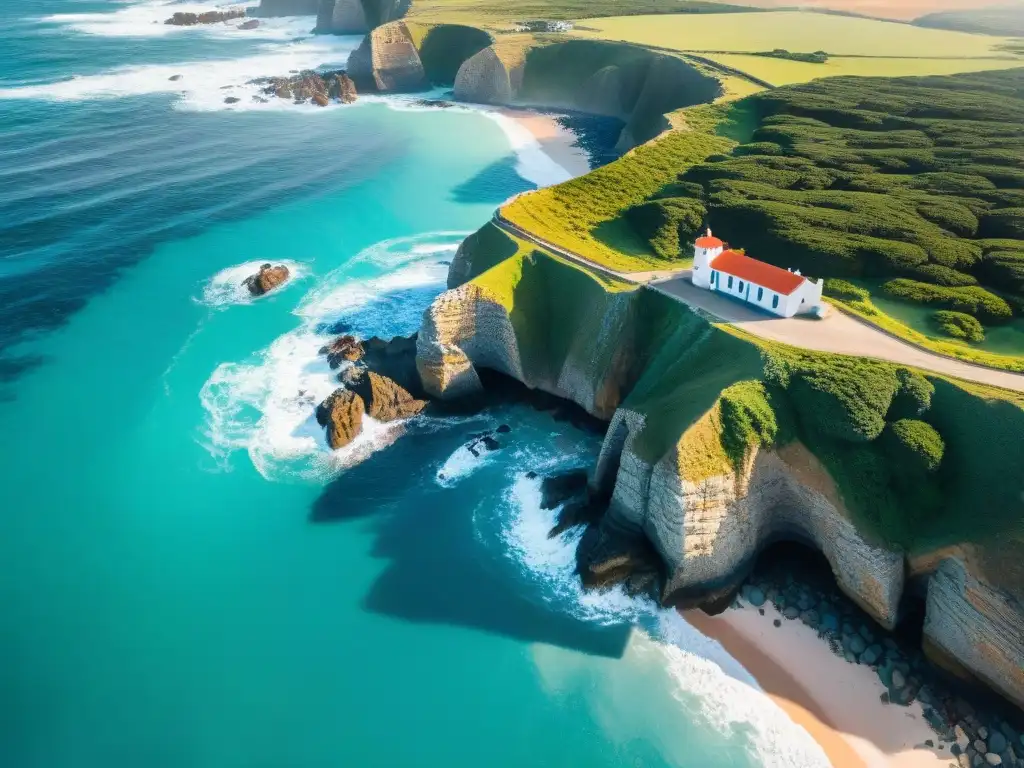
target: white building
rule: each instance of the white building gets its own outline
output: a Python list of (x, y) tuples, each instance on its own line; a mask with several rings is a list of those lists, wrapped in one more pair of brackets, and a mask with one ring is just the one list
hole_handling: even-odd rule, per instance
[(749, 257), (737, 251), (727, 250), (725, 242), (712, 235), (710, 228), (706, 235), (696, 239), (692, 281), (695, 286), (735, 297), (774, 314), (788, 318), (800, 314), (810, 314), (823, 317), (828, 309), (822, 299), (823, 281), (812, 282), (797, 271), (786, 270)]

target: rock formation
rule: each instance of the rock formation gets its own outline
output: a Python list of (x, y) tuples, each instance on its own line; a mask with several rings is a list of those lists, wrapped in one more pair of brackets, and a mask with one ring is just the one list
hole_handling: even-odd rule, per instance
[(321, 73), (309, 70), (287, 77), (260, 78), (248, 82), (263, 86), (262, 91), (266, 95), (291, 100), (297, 104), (309, 102), (326, 107), (332, 100), (347, 104), (357, 101), (357, 93), (355, 84), (345, 71), (341, 70)]
[(406, 15), (410, 5), (410, 0), (319, 0), (315, 32), (319, 34), (357, 34), (367, 32), (383, 24), (400, 19)]
[(259, 19), (249, 19), (236, 27), (241, 30), (250, 30), (258, 28), (260, 25)]
[(286, 16), (300, 16), (317, 14), (321, 0), (261, 0), (258, 6), (247, 9), (248, 15), (263, 18)]
[(290, 275), (288, 268), (283, 265), (273, 266), (269, 263), (265, 263), (260, 268), (259, 272), (247, 278), (243, 283), (253, 295), (260, 296), (265, 294), (287, 281)]
[(369, 370), (366, 375), (354, 384), (354, 392), (366, 403), (366, 412), (377, 421), (388, 422), (409, 417), (420, 413), (427, 405), (426, 401), (416, 399), (407, 391), (391, 379)]
[[(458, 254), (448, 275), (452, 288), (437, 298), (426, 312), (417, 342), (417, 367), (427, 393), (449, 400), (481, 392), (481, 369), (498, 371), (527, 385), (570, 400), (611, 423), (590, 486), (595, 498), (609, 500), (599, 524), (590, 526), (579, 545), (580, 576), (588, 586), (625, 581), (631, 591), (646, 591), (660, 583), (659, 599), (669, 604), (701, 604), (731, 595), (762, 548), (778, 540), (798, 540), (825, 554), (839, 587), (880, 624), (891, 629), (899, 619), (900, 602), (906, 590), (907, 554), (864, 537), (827, 470), (805, 446), (793, 439), (773, 448), (750, 448), (741, 461), (701, 462), (708, 433), (721, 440), (720, 414), (714, 396), (696, 410), (692, 422), (655, 453), (642, 439), (649, 412), (672, 407), (645, 390), (645, 408), (635, 407), (637, 383), (653, 360), (642, 344), (661, 323), (662, 299), (648, 288), (631, 291), (590, 290), (576, 268), (539, 256), (514, 256), (493, 267), (493, 258), (475, 251), (470, 238)], [(925, 648), (931, 658), (953, 672), (996, 689), (1015, 704), (1024, 705), (1024, 611), (1018, 586), (1007, 587), (994, 576), (1000, 568), (957, 550), (939, 553), (926, 566), (915, 566), (910, 576), (927, 587)], [(663, 315), (674, 336), (694, 348), (716, 331), (705, 323), (677, 316), (681, 309), (673, 303), (675, 315)], [(537, 307), (534, 318), (520, 313), (513, 324), (510, 307)], [(537, 295), (558, 284), (559, 300)], [(490, 267), (486, 282), (463, 282)], [(674, 375), (686, 377), (688, 369), (676, 368)]]
[(365, 411), (364, 401), (356, 393), (340, 387), (316, 408), (316, 419), (321, 426), (326, 428), (328, 445), (333, 449), (345, 447), (361, 432), (363, 415)]
[(232, 9), (225, 11), (210, 11), (201, 13), (177, 12), (171, 17), (165, 20), (164, 25), (187, 26), (218, 23), (245, 17), (246, 13), (245, 9)]
[(507, 44), (503, 46), (493, 45), (483, 49), (465, 61), (460, 67), (456, 75), (454, 86), (454, 96), (457, 100), (477, 103), (507, 105), (515, 103), (522, 85), (525, 68), (525, 52)]
[(342, 335), (330, 344), (326, 345), (319, 350), (319, 354), (326, 357), (331, 368), (336, 370), (344, 362), (355, 362), (361, 360), (364, 355), (363, 345), (352, 335)]
[(384, 92), (408, 92), (426, 89), (428, 84), (424, 69), (417, 48), (404, 22), (392, 22), (376, 28), (366, 36), (361, 44), (349, 57), (347, 67), (348, 72), (360, 90), (372, 90)]

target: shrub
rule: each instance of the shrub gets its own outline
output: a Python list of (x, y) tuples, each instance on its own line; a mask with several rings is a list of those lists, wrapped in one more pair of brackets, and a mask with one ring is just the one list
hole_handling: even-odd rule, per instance
[(944, 455), (945, 443), (937, 431), (930, 425), (922, 421), (911, 419), (902, 419), (889, 425), (885, 432), (882, 442), (883, 449), (891, 460), (891, 466), (895, 474), (908, 479), (917, 478), (938, 468)]
[(722, 444), (734, 465), (739, 465), (750, 448), (755, 445), (769, 446), (774, 443), (779, 429), (775, 413), (769, 401), (764, 385), (758, 381), (746, 381), (730, 386), (721, 393), (720, 406), (722, 429)]
[(782, 147), (776, 143), (764, 141), (737, 146), (733, 154), (737, 156), (751, 155), (774, 156), (780, 156), (784, 154)]
[(887, 364), (844, 358), (833, 358), (827, 362), (792, 373), (789, 389), (792, 404), (805, 428), (821, 435), (848, 442), (869, 442), (877, 438), (885, 428), (885, 415), (889, 410), (898, 387), (895, 367)]
[(969, 314), (978, 318), (996, 322), (1012, 319), (1012, 310), (1005, 300), (978, 286), (953, 288), (933, 285), (907, 279), (895, 279), (885, 283), (882, 288), (889, 294), (902, 299), (927, 304), (937, 304), (945, 308)]
[(852, 301), (861, 301), (868, 300), (870, 296), (869, 292), (865, 289), (857, 286), (845, 280), (835, 278), (831, 278), (824, 281), (824, 291), (826, 295), (834, 297), (841, 300)]
[(688, 198), (665, 198), (651, 201), (626, 210), (627, 219), (636, 232), (649, 243), (652, 250), (660, 257), (666, 259), (676, 259), (680, 257), (682, 249), (682, 242), (690, 240), (701, 228), (707, 214), (705, 207), (699, 200)]
[(906, 418), (917, 418), (924, 414), (930, 407), (935, 388), (931, 382), (921, 374), (906, 368), (897, 369), (898, 389), (886, 417), (890, 420), (896, 420)]
[(994, 251), (986, 255), (978, 269), (979, 275), (988, 282), (995, 285), (1003, 286), (1008, 290), (1024, 294), (1024, 250), (1019, 251)]
[(914, 277), (922, 281), (936, 285), (950, 287), (961, 287), (977, 285), (979, 281), (973, 276), (940, 264), (929, 264), (917, 267), (912, 270)]
[(972, 316), (963, 313), (952, 311), (938, 311), (933, 316), (933, 321), (940, 331), (951, 337), (971, 342), (979, 343), (985, 340), (984, 330), (980, 322)]

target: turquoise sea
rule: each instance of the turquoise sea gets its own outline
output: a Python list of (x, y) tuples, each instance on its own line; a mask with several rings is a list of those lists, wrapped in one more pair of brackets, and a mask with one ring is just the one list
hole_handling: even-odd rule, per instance
[[(375, 428), (339, 455), (330, 453), (312, 419), (312, 405), (335, 386), (315, 353), (329, 331), (347, 328), (361, 336), (411, 333), (443, 282), (457, 244), (511, 194), (563, 177), (553, 164), (482, 111), (423, 108), (409, 99), (379, 98), (324, 109), (249, 102), (245, 80), (344, 61), (356, 38), (311, 38), (312, 18), (271, 20), (249, 35), (229, 28), (170, 29), (157, 22), (194, 3), (0, 0), (0, 603), (0, 765), (4, 768), (326, 768), (390, 766), (824, 766), (823, 754), (764, 697), (744, 669), (674, 614), (617, 593), (582, 595), (572, 573), (573, 537), (546, 538), (555, 513), (540, 509), (538, 483), (525, 475), (591, 465), (601, 438), (524, 406), (504, 406), (474, 417), (417, 419), (399, 436)], [(247, 297), (238, 284), (263, 261), (288, 261), (298, 276), (285, 289), (257, 301)], [(510, 424), (502, 449), (477, 461), (461, 448), (471, 432)], [(244, 96), (238, 107), (223, 105), (225, 92)]]

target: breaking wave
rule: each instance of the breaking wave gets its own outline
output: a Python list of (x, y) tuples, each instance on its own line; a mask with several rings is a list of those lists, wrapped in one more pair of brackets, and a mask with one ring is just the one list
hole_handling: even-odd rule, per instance
[[(575, 570), (575, 550), (582, 534), (575, 530), (554, 538), (547, 537), (556, 520), (558, 510), (542, 510), (540, 480), (517, 474), (503, 498), (504, 528), (501, 535), (509, 556), (518, 563), (526, 577), (537, 584), (543, 598), (558, 610), (565, 610), (583, 620), (605, 625), (629, 623), (635, 630), (631, 646), (660, 656), (660, 664), (669, 673), (673, 697), (680, 705), (680, 718), (698, 717), (729, 738), (746, 731), (748, 748), (759, 765), (792, 768), (822, 768), (830, 763), (820, 747), (805, 730), (791, 721), (761, 690), (754, 678), (714, 640), (707, 637), (691, 626), (677, 611), (658, 606), (648, 599), (632, 597), (619, 588), (603, 591), (584, 591)], [(699, 701), (698, 713), (683, 710), (691, 708)], [(623, 663), (631, 663), (629, 653)]]
[(433, 233), (384, 241), (366, 249), (344, 265), (325, 276), (306, 294), (294, 311), (302, 323), (247, 361), (221, 363), (204, 385), (199, 396), (206, 414), (202, 443), (222, 467), (228, 467), (231, 454), (244, 449), (259, 472), (268, 479), (301, 478), (318, 481), (359, 462), (396, 439), (404, 428), (401, 423), (381, 424), (365, 417), (363, 431), (352, 444), (336, 451), (329, 450), (323, 430), (315, 420), (315, 407), (339, 386), (335, 373), (318, 351), (335, 333), (352, 332), (361, 337), (407, 335), (417, 331), (423, 312), (446, 284), (447, 262), (466, 233)]

